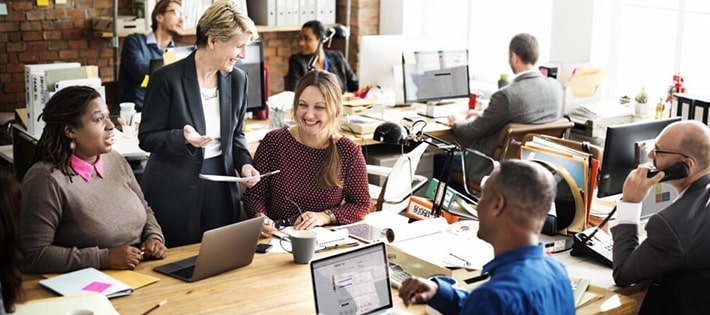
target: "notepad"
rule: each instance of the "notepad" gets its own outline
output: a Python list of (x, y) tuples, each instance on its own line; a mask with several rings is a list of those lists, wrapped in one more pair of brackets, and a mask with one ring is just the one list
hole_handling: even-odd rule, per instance
[(84, 310), (93, 312), (93, 314), (112, 315), (117, 315), (119, 314), (105, 295), (94, 293), (83, 294), (66, 297), (58, 297), (28, 301), (26, 304), (17, 304), (16, 309), (13, 315), (53, 314), (73, 314), (73, 312)]
[(92, 267), (83, 269), (63, 274), (59, 276), (39, 281), (40, 285), (61, 295), (65, 296), (90, 292), (102, 294), (109, 298), (128, 295), (132, 293), (133, 289), (124, 283)]

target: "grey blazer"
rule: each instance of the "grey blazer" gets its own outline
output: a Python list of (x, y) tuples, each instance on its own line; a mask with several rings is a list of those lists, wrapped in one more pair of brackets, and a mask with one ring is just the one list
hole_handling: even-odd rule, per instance
[(453, 126), (453, 132), (457, 136), (471, 141), (470, 147), (492, 157), (496, 148), (498, 136), (505, 125), (512, 122), (519, 123), (538, 124), (551, 122), (561, 117), (562, 111), (562, 90), (560, 85), (556, 80), (545, 77), (538, 71), (522, 73), (509, 85), (499, 90), (492, 95), (489, 105), (482, 114), (472, 121), (458, 122)]
[[(138, 137), (142, 149), (151, 153), (141, 181), (141, 185), (147, 201), (155, 211), (162, 226), (165, 220), (190, 220), (190, 213), (194, 214), (199, 207), (198, 189), (199, 181), (198, 176), (202, 167), (204, 150), (185, 143), (183, 128), (185, 124), (192, 125), (198, 133), (205, 134), (206, 127), (195, 64), (195, 52), (187, 57), (162, 68), (151, 76), (146, 93)], [(219, 72), (218, 85), (220, 101), (221, 146), (224, 168), (222, 175), (235, 176), (235, 170), (241, 171), (243, 165), (252, 163), (243, 131), (244, 117), (246, 113), (247, 87), (247, 77), (242, 70), (235, 68), (230, 72)], [(240, 192), (238, 185), (231, 183), (232, 204), (238, 220)], [(162, 217), (167, 210), (170, 214), (169, 218)]]
[(620, 224), (611, 229), (614, 244), (613, 251), (613, 274), (615, 282), (621, 286), (652, 280), (639, 314), (700, 314), (710, 311), (710, 204), (710, 175), (706, 175), (690, 185), (681, 197), (669, 206), (651, 217), (646, 226), (647, 239), (639, 244), (637, 233), (638, 226), (634, 224)]

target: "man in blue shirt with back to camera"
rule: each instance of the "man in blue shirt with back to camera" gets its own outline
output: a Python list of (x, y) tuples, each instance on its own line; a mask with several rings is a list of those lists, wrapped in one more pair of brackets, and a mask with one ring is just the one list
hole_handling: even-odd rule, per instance
[(153, 32), (149, 34), (135, 33), (125, 38), (121, 53), (120, 66), (118, 82), (118, 97), (119, 103), (128, 102), (133, 102), (137, 111), (142, 110), (145, 91), (148, 83), (148, 77), (150, 70), (150, 60), (155, 59), (162, 59), (164, 49), (176, 46), (174, 39), (182, 28), (184, 17), (180, 0), (161, 0), (156, 4), (151, 16), (151, 27)]
[(425, 303), (445, 314), (575, 314), (575, 306), (572, 286), (565, 267), (559, 262), (545, 254), (543, 245), (538, 240), (545, 218), (556, 196), (556, 184), (551, 174), (541, 165), (531, 161), (517, 160), (504, 160), (493, 171), (483, 187), (482, 197), (478, 205), (479, 225), (478, 237), (493, 245), (495, 258), (483, 267), (482, 274), (489, 274), (489, 280), (470, 292), (455, 288), (450, 284), (435, 277), (430, 280), (414, 277), (405, 280), (398, 292), (405, 305), (413, 303)]

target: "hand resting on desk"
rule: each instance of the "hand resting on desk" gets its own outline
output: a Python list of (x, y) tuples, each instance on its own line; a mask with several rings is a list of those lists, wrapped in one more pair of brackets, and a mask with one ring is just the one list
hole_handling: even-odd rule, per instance
[(448, 121), (450, 126), (453, 126), (457, 121), (474, 119), (482, 113), (482, 111), (473, 109), (468, 111), (465, 115), (465, 117), (461, 115), (452, 114), (448, 116)]

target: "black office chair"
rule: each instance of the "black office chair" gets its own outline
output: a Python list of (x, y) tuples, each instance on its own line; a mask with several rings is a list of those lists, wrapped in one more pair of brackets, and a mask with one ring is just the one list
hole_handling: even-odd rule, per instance
[(32, 165), (34, 160), (35, 150), (38, 141), (33, 136), (29, 134), (23, 129), (13, 124), (12, 132), (13, 158), (13, 168), (16, 178), (21, 182), (25, 175)]

